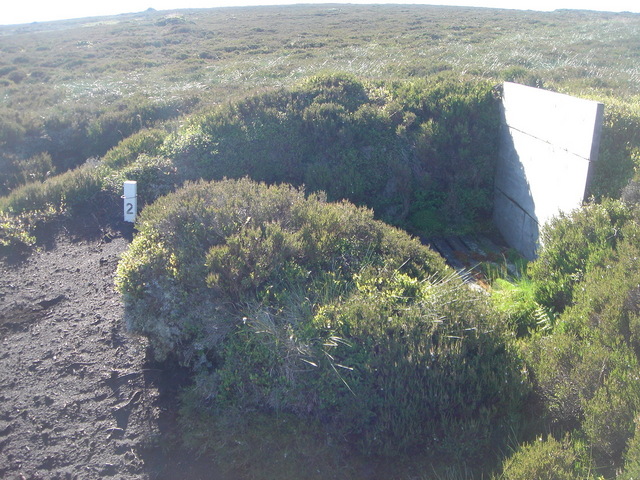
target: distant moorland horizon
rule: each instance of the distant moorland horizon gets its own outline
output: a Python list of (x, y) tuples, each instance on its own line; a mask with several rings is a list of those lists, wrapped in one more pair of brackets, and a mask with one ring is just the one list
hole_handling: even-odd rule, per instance
[(511, 0), (399, 0), (350, 0), (346, 2), (338, 2), (331, 0), (191, 0), (187, 2), (174, 0), (114, 0), (110, 2), (82, 2), (75, 0), (59, 2), (51, 2), (39, 0), (30, 0), (25, 2), (17, 2), (4, 6), (0, 21), (0, 25), (11, 25), (113, 15), (140, 12), (151, 8), (157, 10), (167, 10), (195, 8), (239, 7), (252, 6), (308, 4), (415, 4), (478, 7), (525, 10), (548, 11), (566, 9), (640, 13), (640, 5), (634, 0), (588, 1), (578, 0), (522, 0), (515, 5)]

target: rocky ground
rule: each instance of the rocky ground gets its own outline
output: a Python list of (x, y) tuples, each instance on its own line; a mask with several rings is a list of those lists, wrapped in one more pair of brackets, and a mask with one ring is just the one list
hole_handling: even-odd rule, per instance
[(132, 233), (131, 227), (124, 224), (118, 229), (89, 228), (81, 235), (75, 235), (60, 229), (34, 253), (20, 257), (0, 257), (0, 479), (90, 479), (94, 478), (149, 479), (200, 478), (186, 454), (172, 449), (175, 389), (180, 382), (179, 372), (147, 363), (145, 339), (128, 335), (123, 324), (123, 303), (114, 288), (114, 274), (120, 256), (128, 246)]

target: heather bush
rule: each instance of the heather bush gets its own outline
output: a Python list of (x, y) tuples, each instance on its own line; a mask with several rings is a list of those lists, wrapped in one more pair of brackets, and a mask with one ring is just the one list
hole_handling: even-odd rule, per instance
[(0, 252), (12, 248), (18, 251), (35, 246), (36, 238), (32, 234), (28, 225), (24, 218), (16, 218), (0, 212)]
[(619, 466), (621, 457), (634, 430), (633, 421), (640, 408), (640, 385), (636, 374), (640, 366), (640, 305), (637, 288), (640, 283), (640, 250), (639, 246), (640, 231), (635, 221), (629, 221), (622, 229), (623, 237), (610, 257), (586, 277), (574, 307), (567, 313), (567, 329), (571, 328), (595, 344), (599, 343), (608, 349), (608, 358), (603, 360), (599, 370), (603, 385), (586, 406), (584, 428), (596, 454), (603, 463)]
[(589, 187), (590, 193), (600, 200), (604, 198), (619, 198), (625, 187), (634, 176), (637, 180), (637, 170), (640, 165), (640, 105), (637, 99), (629, 99), (622, 101), (618, 98), (607, 97), (601, 100), (605, 103), (605, 113), (598, 160), (594, 165), (593, 179)]
[(195, 98), (191, 98), (163, 100), (152, 100), (141, 94), (125, 99), (106, 111), (102, 112), (86, 125), (85, 153), (87, 157), (104, 155), (107, 151), (123, 140), (139, 131), (152, 127), (170, 119), (183, 115), (191, 110), (199, 101)]
[(597, 477), (593, 474), (592, 467), (588, 454), (568, 436), (559, 441), (550, 435), (545, 438), (539, 437), (530, 443), (521, 445), (515, 453), (503, 461), (501, 473), (494, 478), (501, 480), (583, 480)]
[(18, 186), (37, 181), (42, 181), (54, 174), (55, 168), (49, 155), (47, 152), (38, 154), (26, 159), (22, 159), (18, 156), (7, 154), (0, 155), (0, 194), (5, 195)]
[(640, 313), (640, 300), (638, 288), (640, 281), (640, 250), (638, 242), (640, 238), (640, 228), (635, 221), (629, 221), (620, 231), (622, 239), (618, 243), (616, 249), (603, 259), (601, 263), (585, 276), (576, 295), (576, 304), (567, 313), (564, 329), (574, 331), (581, 336), (597, 338), (604, 343), (621, 342), (640, 357), (640, 325), (637, 320)]
[[(336, 74), (308, 78), (294, 88), (266, 93), (219, 107), (211, 113), (195, 116), (174, 134), (145, 127), (175, 114), (178, 105), (151, 103), (135, 98), (127, 100), (112, 116), (89, 111), (49, 117), (37, 131), (60, 147), (41, 145), (54, 153), (37, 155), (25, 162), (14, 156), (2, 157), (7, 166), (4, 183), (7, 190), (30, 180), (39, 180), (15, 191), (0, 203), (15, 213), (51, 206), (60, 210), (80, 205), (101, 187), (115, 200), (124, 180), (138, 180), (141, 201), (147, 204), (187, 180), (250, 177), (255, 180), (306, 186), (308, 191), (324, 191), (330, 200), (344, 199), (373, 208), (377, 216), (425, 235), (470, 229), (489, 219), (492, 169), (490, 159), (498, 122), (496, 101), (488, 85), (447, 79), (409, 84), (366, 84), (348, 75)], [(105, 155), (95, 172), (85, 166), (58, 178), (45, 178), (54, 168), (62, 172), (76, 164), (80, 156), (102, 151), (115, 144)], [(69, 144), (74, 144), (75, 154), (64, 153)], [(125, 131), (137, 132), (122, 141)], [(424, 144), (432, 145), (427, 156)], [(465, 120), (452, 121), (456, 115)], [(81, 132), (92, 130), (88, 137)]]
[[(492, 206), (492, 186), (499, 122), (498, 103), (488, 83), (465, 82), (452, 78), (443, 78), (427, 82), (365, 83), (343, 73), (308, 78), (292, 89), (274, 91), (223, 106), (210, 113), (195, 117), (165, 142), (165, 155), (173, 159), (181, 175), (190, 178), (220, 179), (248, 176), (255, 180), (271, 183), (285, 182), (300, 186), (304, 184), (309, 191), (325, 191), (330, 200), (348, 199), (353, 203), (373, 208), (378, 217), (399, 224), (408, 225), (416, 232), (432, 234), (447, 230), (471, 229), (489, 218)], [(423, 221), (431, 216), (440, 222)]]
[(611, 472), (623, 465), (623, 455), (634, 432), (634, 420), (640, 410), (640, 384), (637, 373), (640, 368), (640, 333), (638, 292), (640, 251), (638, 247), (639, 231), (635, 220), (629, 220), (619, 229), (619, 239), (606, 255), (595, 245), (593, 251), (600, 255), (598, 263), (587, 270), (573, 294), (574, 302), (558, 319), (555, 333), (549, 337), (539, 336), (529, 344), (528, 359), (535, 383), (535, 391), (539, 395), (549, 426), (566, 430), (578, 429), (582, 432), (597, 466)]
[(624, 470), (617, 478), (624, 480), (632, 480), (640, 477), (640, 437), (639, 418), (636, 416), (635, 423), (635, 428), (633, 437), (629, 443), (629, 447), (625, 454), (625, 465)]
[(24, 126), (9, 117), (8, 112), (5, 111), (3, 115), (0, 116), (0, 145), (4, 148), (13, 149), (22, 141), (26, 132)]
[[(589, 436), (595, 446), (608, 443), (603, 431), (596, 434), (599, 425), (622, 437), (622, 447), (628, 438), (627, 426), (622, 427), (623, 431), (616, 430), (615, 415), (632, 415), (637, 406), (638, 387), (632, 380), (638, 362), (628, 350), (607, 345), (569, 333), (556, 333), (551, 336), (538, 339), (528, 358), (535, 380), (536, 391), (543, 403), (548, 424), (555, 428), (569, 430), (583, 427), (590, 431)], [(623, 451), (618, 449), (613, 453), (608, 453), (613, 459)], [(625, 406), (616, 405), (613, 400), (624, 400)], [(602, 450), (613, 452), (609, 447), (603, 446)], [(607, 409), (611, 409), (610, 414), (605, 414)]]
[(582, 426), (596, 464), (611, 471), (621, 468), (623, 461), (623, 455), (634, 432), (634, 420), (640, 409), (640, 389), (636, 375), (640, 365), (633, 357), (627, 356), (628, 364), (616, 365), (614, 361), (600, 365), (607, 378), (589, 401), (585, 402), (585, 416)]
[(52, 208), (58, 211), (72, 211), (87, 208), (102, 190), (102, 183), (97, 167), (91, 165), (87, 165), (47, 179), (41, 182), (33, 182), (15, 189), (7, 196), (0, 199), (0, 211), (16, 215), (26, 212), (44, 212)]
[(72, 111), (57, 111), (40, 120), (30, 122), (27, 136), (29, 140), (26, 151), (34, 154), (41, 152), (47, 152), (51, 157), (57, 172), (62, 173), (79, 166), (90, 157), (103, 154), (93, 149), (87, 134), (87, 126), (94, 119), (96, 112), (92, 109), (84, 106), (80, 106)]
[(410, 214), (423, 216), (427, 213), (445, 225), (453, 220), (464, 229), (474, 224), (474, 219), (489, 218), (492, 208), (493, 184), (499, 124), (498, 97), (489, 83), (467, 83), (451, 77), (444, 77), (440, 82), (427, 81), (395, 84), (394, 97), (406, 113), (400, 131), (415, 148), (415, 163), (412, 168), (420, 183), (419, 194), (413, 199)]
[(171, 160), (163, 157), (153, 157), (146, 154), (140, 154), (134, 161), (110, 174), (104, 174), (103, 188), (117, 196), (121, 194), (123, 187), (123, 182), (128, 180), (137, 182), (137, 194), (140, 207), (152, 202), (159, 197), (168, 193), (174, 189), (178, 180), (175, 166)]
[(378, 270), (364, 272), (356, 278), (356, 289), (347, 299), (322, 307), (314, 317), (313, 324), (325, 345), (330, 345), (331, 361), (343, 368), (338, 376), (326, 366), (322, 383), (333, 387), (318, 389), (320, 409), (342, 434), (368, 453), (395, 455), (409, 451), (439, 452), (459, 461), (500, 446), (510, 427), (514, 427), (526, 390), (515, 355), (499, 332), (501, 326), (483, 298), (473, 293), (455, 277), (419, 279), (404, 274)]
[[(139, 253), (152, 245), (160, 260), (151, 260), (156, 254), (147, 253), (142, 261), (145, 271), (151, 265), (157, 265), (160, 271), (151, 270), (149, 280), (141, 280), (136, 272), (139, 260), (134, 254), (124, 257), (119, 272), (119, 287), (129, 301), (148, 303), (148, 317), (171, 323), (171, 328), (180, 330), (183, 322), (180, 311), (171, 311), (169, 316), (160, 313), (164, 307), (162, 299), (151, 300), (141, 288), (170, 277), (176, 289), (184, 291), (174, 300), (184, 301), (183, 310), (189, 310), (196, 299), (224, 305), (261, 300), (286, 294), (289, 284), (306, 283), (310, 287), (317, 279), (309, 276), (309, 271), (318, 273), (321, 277), (335, 275), (340, 285), (347, 285), (349, 278), (367, 262), (384, 262), (421, 275), (442, 271), (445, 263), (435, 253), (420, 247), (419, 242), (405, 239), (398, 231), (373, 220), (372, 211), (358, 209), (347, 203), (326, 204), (322, 197), (311, 196), (307, 201), (303, 192), (287, 186), (269, 188), (246, 180), (230, 181), (211, 183), (198, 183), (158, 200), (143, 211), (137, 225), (140, 234), (132, 245), (132, 251)], [(162, 338), (157, 338), (158, 346), (163, 344)], [(138, 279), (133, 284), (129, 277)]]
[(14, 160), (15, 171), (12, 181), (16, 182), (15, 177), (30, 181), (18, 181), (17, 186), (6, 197), (0, 197), (0, 211), (16, 216), (15, 221), (20, 223), (19, 216), (24, 213), (41, 219), (54, 217), (45, 213), (51, 210), (62, 213), (102, 207), (99, 203), (105, 198), (103, 194), (114, 200), (121, 195), (122, 183), (126, 180), (135, 180), (139, 182), (139, 194), (142, 204), (150, 202), (174, 189), (178, 180), (175, 168), (170, 160), (156, 154), (161, 148), (165, 134), (160, 130), (146, 130), (123, 141), (107, 153), (101, 162), (93, 160), (78, 168), (64, 172), (56, 176), (49, 176), (50, 169), (54, 169), (50, 156), (46, 153), (37, 155), (27, 160)]
[(128, 165), (132, 162), (137, 159), (140, 154), (146, 154), (152, 156), (160, 154), (162, 145), (167, 133), (160, 129), (144, 129), (128, 137), (121, 141), (107, 152), (102, 159), (102, 163), (106, 166), (112, 169), (119, 169)]
[(606, 200), (601, 203), (590, 203), (568, 214), (562, 214), (554, 218), (542, 228), (541, 239), (542, 247), (536, 260), (530, 265), (529, 272), (535, 284), (535, 295), (538, 302), (559, 312), (573, 303), (575, 287), (589, 271), (599, 265), (612, 251), (623, 236), (622, 226), (632, 217), (631, 209), (621, 202), (614, 200)]
[(48, 177), (54, 175), (55, 171), (51, 157), (48, 153), (44, 152), (44, 153), (37, 154), (25, 160), (18, 160), (16, 163), (17, 170), (19, 172), (15, 179), (15, 184), (24, 184), (35, 181), (43, 181)]
[(189, 401), (217, 415), (238, 411), (243, 415), (288, 413), (310, 422), (321, 422), (332, 438), (346, 440), (361, 453), (391, 455), (410, 452), (445, 452), (460, 457), (489, 451), (517, 419), (528, 387), (521, 375), (519, 362), (505, 335), (503, 322), (490, 308), (485, 297), (471, 291), (435, 254), (407, 235), (374, 219), (372, 212), (345, 202), (332, 203), (289, 186), (268, 186), (244, 179), (192, 184), (151, 204), (141, 213), (137, 226), (140, 232), (118, 266), (117, 285), (124, 296), (129, 328), (148, 337), (158, 358), (171, 357), (191, 367), (196, 375)]

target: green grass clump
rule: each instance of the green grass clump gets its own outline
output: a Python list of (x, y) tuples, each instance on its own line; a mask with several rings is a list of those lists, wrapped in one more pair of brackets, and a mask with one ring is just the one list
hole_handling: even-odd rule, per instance
[(494, 315), (483, 297), (470, 291), (444, 264), (440, 257), (401, 231), (373, 219), (372, 212), (345, 202), (331, 203), (288, 186), (267, 186), (244, 179), (192, 184), (155, 202), (143, 211), (137, 225), (140, 232), (118, 266), (117, 285), (125, 300), (129, 328), (148, 337), (158, 358), (172, 357), (191, 367), (196, 376), (189, 400), (219, 416), (234, 411), (247, 416), (290, 414), (302, 420), (323, 425), (329, 438), (362, 454), (445, 453), (459, 458), (491, 451), (518, 414), (527, 387), (499, 316)]
[(552, 311), (544, 307), (536, 300), (535, 291), (537, 284), (524, 275), (514, 281), (510, 281), (504, 278), (496, 278), (491, 285), (491, 297), (495, 308), (506, 316), (510, 329), (519, 337), (523, 337), (539, 329), (551, 328), (554, 316)]

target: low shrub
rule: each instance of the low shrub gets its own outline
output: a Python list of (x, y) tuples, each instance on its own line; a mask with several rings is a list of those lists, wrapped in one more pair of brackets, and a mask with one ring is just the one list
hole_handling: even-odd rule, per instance
[(623, 465), (623, 455), (634, 432), (634, 419), (640, 409), (640, 388), (636, 374), (640, 366), (637, 361), (632, 360), (625, 365), (617, 364), (613, 360), (608, 364), (604, 363), (600, 366), (605, 377), (602, 386), (596, 391), (592, 398), (585, 402), (585, 416), (582, 427), (589, 445), (592, 450), (594, 459), (597, 465), (615, 471)]
[[(420, 246), (419, 242), (405, 239), (398, 231), (373, 220), (372, 211), (359, 209), (347, 203), (326, 204), (322, 197), (312, 196), (306, 199), (303, 192), (287, 186), (271, 187), (245, 180), (229, 181), (197, 183), (158, 200), (143, 211), (137, 224), (140, 233), (121, 263), (118, 276), (119, 287), (130, 304), (148, 303), (147, 314), (156, 323), (169, 322), (172, 327), (182, 331), (186, 321), (179, 311), (164, 312), (164, 296), (152, 299), (144, 289), (161, 281), (169, 281), (168, 289), (183, 291), (174, 297), (178, 303), (188, 295), (191, 299), (182, 306), (187, 311), (194, 305), (191, 300), (214, 301), (219, 305), (238, 304), (277, 297), (289, 291), (288, 284), (314, 284), (309, 272), (316, 272), (323, 280), (325, 275), (336, 275), (338, 285), (347, 286), (352, 275), (369, 262), (380, 262), (382, 257), (388, 263), (412, 272), (416, 275), (440, 272), (445, 268), (443, 260), (436, 254)], [(162, 338), (152, 339), (161, 353)]]
[(91, 206), (91, 202), (101, 192), (102, 182), (98, 170), (93, 165), (87, 165), (68, 171), (63, 174), (49, 178), (41, 182), (32, 182), (14, 190), (6, 197), (0, 198), (0, 211), (16, 215), (27, 212), (43, 212), (53, 208), (58, 211), (75, 211)]
[(331, 388), (318, 388), (320, 408), (339, 432), (366, 453), (393, 455), (414, 451), (444, 454), (457, 461), (471, 463), (467, 459), (501, 445), (508, 429), (515, 426), (526, 389), (516, 357), (497, 329), (501, 328), (484, 299), (474, 294), (455, 277), (421, 280), (399, 273), (378, 270), (364, 272), (356, 278), (356, 290), (344, 300), (323, 306), (312, 320), (325, 345), (333, 346), (328, 350), (332, 363), (341, 368), (339, 377), (327, 367), (321, 385), (332, 385)]
[[(640, 385), (637, 374), (640, 364), (640, 321), (638, 295), (640, 250), (638, 246), (639, 231), (635, 221), (630, 220), (621, 226), (619, 238), (614, 249), (610, 249), (608, 255), (600, 257), (598, 263), (587, 270), (584, 277), (574, 290), (574, 305), (566, 309), (557, 321), (555, 332), (550, 337), (538, 336), (528, 346), (528, 359), (535, 383), (535, 390), (540, 396), (550, 427), (581, 431), (598, 467), (610, 473), (623, 465), (623, 455), (634, 432), (634, 421), (640, 408)], [(593, 251), (601, 255), (600, 245), (596, 243)]]
[(618, 461), (630, 436), (630, 429), (634, 413), (639, 406), (638, 399), (640, 387), (633, 379), (638, 362), (629, 351), (618, 346), (606, 345), (568, 333), (556, 333), (552, 336), (540, 338), (529, 364), (535, 377), (535, 391), (541, 396), (549, 426), (565, 430), (584, 429), (591, 445), (600, 460), (608, 463)]
[(27, 212), (17, 215), (8, 214), (4, 212), (0, 212), (0, 253), (14, 254), (27, 252), (36, 245), (37, 239), (37, 230), (44, 224), (58, 217), (59, 212), (52, 207), (43, 211), (33, 212)]
[(14, 218), (3, 213), (0, 213), (0, 247), (6, 249), (11, 248), (22, 249), (34, 246), (36, 239), (30, 232), (28, 227), (23, 220)]
[(602, 99), (606, 106), (598, 160), (594, 165), (594, 172), (593, 179), (589, 187), (589, 192), (599, 200), (606, 198), (619, 198), (624, 188), (633, 177), (637, 177), (637, 170), (640, 165), (640, 105), (637, 98), (624, 99), (607, 97)]
[(69, 111), (62, 111), (58, 110), (42, 119), (30, 121), (27, 136), (27, 151), (39, 152), (46, 151), (51, 157), (57, 172), (61, 173), (78, 167), (88, 158), (97, 155), (92, 149), (87, 134), (87, 126), (95, 116), (97, 112), (88, 106), (80, 105)]
[(617, 477), (621, 480), (632, 480), (640, 478), (640, 419), (636, 417), (634, 435), (629, 443), (629, 447), (625, 454), (625, 464), (624, 471)]
[(12, 119), (11, 118), (10, 111), (4, 111), (2, 116), (0, 114), (0, 146), (12, 150), (16, 148), (23, 140), (26, 132), (25, 128), (18, 122)]
[(17, 161), (16, 165), (19, 172), (19, 175), (15, 182), (17, 184), (24, 184), (35, 181), (42, 181), (54, 174), (55, 170), (51, 157), (48, 153), (44, 152), (44, 153), (37, 154), (27, 159)]
[(324, 191), (330, 200), (347, 199), (356, 204), (373, 208), (379, 218), (398, 224), (409, 225), (414, 231), (429, 235), (448, 231), (469, 230), (490, 218), (499, 120), (498, 102), (489, 83), (475, 83), (447, 77), (422, 82), (378, 84), (362, 82), (348, 75), (334, 74), (311, 77), (292, 89), (271, 92), (226, 105), (210, 113), (194, 118), (165, 142), (165, 155), (172, 159), (184, 177), (211, 179), (250, 177), (255, 180), (271, 183), (287, 182), (299, 186), (304, 184), (309, 191)]
[(447, 75), (435, 82), (431, 80), (396, 84), (393, 90), (394, 104), (403, 106), (404, 118), (397, 131), (409, 141), (414, 155), (412, 171), (417, 180), (416, 195), (412, 200), (410, 212), (414, 213), (425, 210), (436, 216), (441, 224), (450, 224), (453, 219), (460, 232), (467, 228), (478, 230), (482, 225), (481, 221), (490, 218), (493, 206), (493, 180), (495, 172), (500, 121), (498, 97), (492, 84), (465, 82)]
[(542, 247), (536, 260), (530, 264), (529, 273), (535, 284), (535, 296), (540, 303), (560, 313), (573, 302), (575, 287), (590, 270), (601, 264), (606, 257), (614, 250), (617, 244), (623, 237), (623, 225), (634, 216), (629, 207), (617, 200), (606, 200), (601, 203), (590, 203), (568, 214), (563, 214), (553, 219), (542, 229), (541, 240)]
[[(494, 150), (486, 146), (495, 145), (498, 123), (497, 104), (489, 85), (445, 79), (407, 84), (366, 84), (348, 75), (336, 74), (311, 77), (290, 90), (274, 91), (226, 105), (208, 114), (195, 116), (171, 136), (161, 129), (146, 129), (192, 104), (155, 103), (136, 97), (123, 101), (121, 108), (104, 113), (89, 110), (49, 117), (40, 124), (34, 124), (28, 134), (42, 139), (34, 149), (47, 149), (51, 154), (39, 154), (24, 162), (13, 155), (1, 158), (10, 168), (5, 170), (5, 192), (29, 179), (30, 183), (0, 202), (0, 207), (16, 212), (37, 210), (49, 204), (58, 209), (74, 208), (88, 199), (101, 183), (112, 196), (118, 194), (123, 180), (138, 180), (142, 202), (152, 201), (187, 180), (245, 177), (274, 184), (285, 182), (305, 187), (310, 191), (324, 191), (330, 200), (350, 199), (353, 203), (373, 208), (377, 216), (423, 235), (470, 230), (490, 217)], [(88, 176), (86, 167), (63, 173), (91, 154), (101, 154), (108, 149), (97, 170)], [(46, 177), (54, 168), (64, 174), (58, 178)]]
[(55, 168), (52, 162), (51, 157), (48, 153), (40, 153), (26, 159), (22, 159), (14, 155), (4, 154), (0, 156), (0, 195), (5, 195), (18, 186), (35, 181), (42, 181), (54, 174)]
[(501, 480), (581, 480), (596, 478), (592, 471), (592, 464), (582, 448), (576, 446), (568, 435), (561, 440), (557, 440), (550, 435), (545, 438), (541, 437), (530, 443), (522, 445), (515, 453), (503, 462), (501, 474), (494, 478)]
[(115, 195), (120, 195), (122, 191), (124, 181), (136, 181), (138, 186), (137, 191), (139, 206), (140, 207), (152, 202), (159, 197), (168, 193), (173, 190), (178, 182), (176, 169), (171, 160), (163, 157), (152, 157), (146, 154), (140, 154), (137, 158), (125, 167), (121, 168), (110, 174), (104, 176), (103, 184), (103, 188)]
[(640, 365), (640, 304), (638, 292), (640, 281), (640, 248), (638, 242), (640, 238), (640, 230), (635, 221), (629, 221), (622, 229), (622, 237), (613, 253), (584, 278), (574, 306), (567, 313), (565, 328), (573, 330), (593, 344), (602, 344), (608, 351), (608, 358), (603, 360), (599, 368), (602, 386), (586, 406), (584, 428), (596, 454), (602, 463), (618, 467), (621, 457), (634, 430), (633, 420), (640, 408), (640, 385), (636, 373)]
[(193, 97), (156, 100), (149, 99), (146, 95), (134, 95), (121, 101), (113, 107), (99, 114), (87, 124), (85, 132), (87, 138), (85, 142), (86, 148), (85, 153), (87, 157), (103, 155), (126, 138), (142, 130), (151, 128), (167, 120), (181, 116), (193, 109), (198, 102), (197, 98)]
[(125, 167), (135, 160), (142, 154), (153, 156), (160, 154), (163, 142), (167, 135), (165, 131), (158, 129), (145, 129), (128, 137), (121, 141), (114, 147), (107, 152), (102, 159), (103, 165), (112, 169), (119, 169)]
[(170, 357), (190, 366), (197, 376), (189, 400), (219, 416), (234, 410), (244, 415), (293, 414), (304, 421), (323, 423), (332, 438), (345, 440), (361, 453), (390, 455), (418, 451), (427, 453), (446, 452), (459, 457), (490, 451), (502, 434), (517, 419), (527, 387), (516, 356), (505, 337), (503, 321), (492, 313), (484, 297), (472, 292), (446, 267), (440, 257), (404, 233), (373, 219), (373, 212), (345, 203), (326, 203), (322, 196), (310, 195), (289, 186), (268, 186), (245, 180), (192, 184), (145, 207), (136, 226), (140, 232), (118, 266), (117, 285), (124, 297), (129, 328), (148, 337), (158, 358)]

